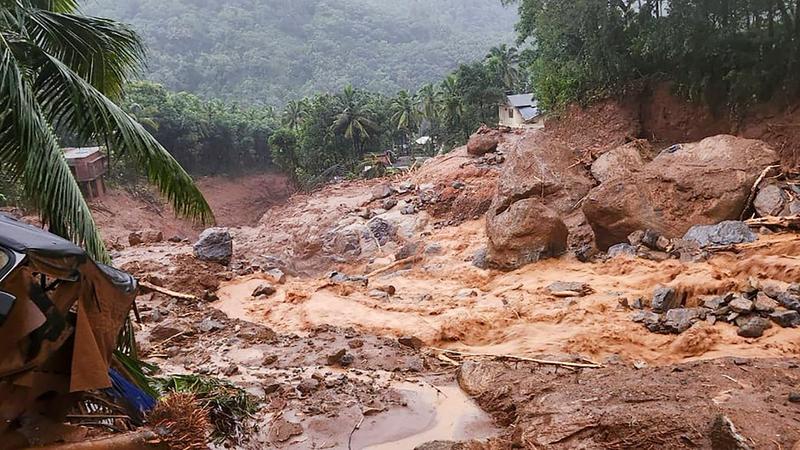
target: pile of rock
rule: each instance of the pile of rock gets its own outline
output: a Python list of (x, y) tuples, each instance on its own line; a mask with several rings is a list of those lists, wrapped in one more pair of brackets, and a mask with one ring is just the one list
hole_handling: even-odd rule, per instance
[(663, 287), (655, 290), (651, 303), (651, 309), (638, 311), (631, 317), (634, 322), (642, 323), (651, 332), (665, 334), (680, 334), (692, 327), (696, 322), (705, 321), (711, 325), (720, 322), (730, 323), (738, 327), (738, 334), (743, 337), (758, 338), (774, 323), (781, 327), (790, 328), (800, 326), (800, 284), (794, 284), (784, 291), (770, 286), (760, 291), (754, 288), (742, 293), (730, 293), (705, 299), (696, 307), (682, 307), (683, 300), (673, 288)]
[(800, 185), (798, 184), (786, 181), (777, 181), (760, 188), (753, 205), (756, 211), (761, 217), (774, 216), (784, 217), (800, 214)]
[(628, 236), (628, 242), (614, 245), (610, 247), (607, 253), (609, 257), (628, 256), (635, 256), (658, 261), (671, 258), (688, 259), (696, 259), (705, 255), (704, 250), (714, 247), (720, 247), (753, 242), (757, 240), (757, 235), (751, 231), (746, 223), (738, 221), (725, 221), (715, 225), (700, 225), (690, 228), (681, 239), (670, 239), (656, 231), (651, 229), (635, 231)]

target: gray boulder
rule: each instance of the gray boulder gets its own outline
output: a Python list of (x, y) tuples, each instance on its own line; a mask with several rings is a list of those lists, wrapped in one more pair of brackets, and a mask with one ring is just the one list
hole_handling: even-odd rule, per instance
[(608, 255), (610, 258), (614, 258), (622, 256), (631, 257), (635, 257), (637, 253), (637, 248), (629, 244), (624, 243), (620, 243), (609, 248)]
[(220, 263), (225, 265), (229, 264), (233, 254), (233, 240), (227, 228), (209, 228), (202, 232), (198, 240), (193, 247), (195, 257), (201, 260)]
[(702, 247), (722, 245), (729, 245), (745, 243), (750, 243), (756, 241), (757, 237), (744, 222), (736, 221), (725, 221), (715, 225), (701, 225), (693, 226), (686, 234), (683, 239), (696, 242)]
[(663, 325), (664, 331), (669, 333), (680, 334), (689, 329), (694, 323), (705, 319), (708, 312), (705, 308), (676, 308), (668, 311), (665, 315)]
[(757, 316), (750, 316), (746, 317), (740, 317), (735, 321), (739, 327), (738, 334), (740, 336), (748, 338), (758, 338), (762, 336), (765, 330), (771, 327), (771, 323), (770, 320)]
[(779, 310), (781, 311), (776, 311), (770, 314), (770, 319), (776, 323), (780, 326), (786, 328), (794, 328), (800, 326), (800, 315), (797, 311), (789, 310)]
[(651, 306), (654, 312), (659, 313), (663, 313), (680, 306), (680, 299), (676, 294), (675, 289), (667, 287), (662, 287), (655, 290)]

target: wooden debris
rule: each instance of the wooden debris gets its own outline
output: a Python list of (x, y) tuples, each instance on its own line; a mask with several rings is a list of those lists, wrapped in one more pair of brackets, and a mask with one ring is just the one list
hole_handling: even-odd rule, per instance
[(603, 366), (598, 363), (580, 363), (557, 361), (537, 359), (513, 355), (499, 354), (486, 354), (463, 352), (452, 350), (437, 348), (430, 348), (430, 350), (436, 351), (442, 354), (448, 353), (454, 355), (466, 357), (488, 358), (497, 359), (506, 359), (536, 363), (542, 365), (547, 365), (572, 368), (602, 368)]
[(406, 264), (413, 264), (419, 262), (424, 258), (420, 255), (415, 256), (399, 260), (389, 265), (382, 268), (376, 270), (364, 276), (367, 278), (371, 278), (389, 271), (395, 268), (402, 266)]
[(760, 185), (764, 179), (768, 176), (771, 171), (776, 169), (780, 169), (780, 165), (772, 165), (765, 168), (755, 182), (751, 189), (750, 194), (745, 204), (745, 207), (741, 213), (740, 220), (744, 220), (746, 213), (750, 210), (753, 203), (755, 199)]
[(148, 282), (142, 281), (138, 284), (145, 292), (152, 291), (160, 293), (174, 298), (186, 300), (192, 300), (196, 301), (200, 299), (194, 295), (182, 293), (174, 291), (154, 285)]
[(792, 228), (800, 228), (800, 214), (795, 214), (797, 215), (780, 217), (772, 216), (751, 219), (744, 222), (751, 227), (758, 227), (765, 226), (769, 227)]

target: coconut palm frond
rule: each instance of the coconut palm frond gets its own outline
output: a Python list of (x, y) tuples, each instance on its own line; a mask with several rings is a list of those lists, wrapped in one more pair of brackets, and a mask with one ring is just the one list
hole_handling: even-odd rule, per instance
[(102, 261), (109, 260), (102, 240), (98, 233), (89, 209), (62, 153), (55, 136), (33, 94), (32, 87), (23, 75), (6, 39), (0, 35), (0, 109), (7, 111), (2, 117), (3, 132), (0, 136), (0, 157), (13, 179), (21, 181), (30, 199), (40, 212), (44, 223), (49, 224), (51, 231), (61, 235), (73, 237), (76, 242), (85, 246), (89, 253)]

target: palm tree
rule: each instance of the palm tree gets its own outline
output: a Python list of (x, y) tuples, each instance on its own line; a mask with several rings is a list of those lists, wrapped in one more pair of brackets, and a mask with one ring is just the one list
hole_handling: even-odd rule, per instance
[(486, 61), (491, 70), (498, 76), (506, 89), (513, 89), (517, 84), (520, 78), (520, 73), (516, 66), (519, 61), (519, 57), (517, 49), (513, 47), (509, 47), (505, 44), (491, 48), (486, 58)]
[(402, 132), (404, 140), (403, 144), (406, 144), (410, 136), (417, 125), (418, 119), (418, 113), (415, 105), (415, 101), (407, 91), (403, 90), (398, 93), (397, 97), (392, 99), (390, 105), (391, 117), (392, 123), (396, 126), (397, 130)]
[(76, 14), (77, 0), (1, 0), (0, 5), (0, 169), (21, 184), (50, 230), (85, 246), (91, 256), (107, 262), (108, 256), (86, 203), (61, 151), (58, 135), (73, 135), (86, 142), (108, 142), (110, 151), (126, 152), (142, 167), (149, 178), (170, 201), (178, 213), (205, 222), (212, 222), (213, 213), (190, 177), (167, 151), (133, 118), (114, 103), (121, 97), (125, 83), (141, 66), (145, 51), (139, 37), (128, 27), (110, 20)]
[(283, 115), (283, 125), (288, 128), (296, 132), (306, 115), (306, 105), (304, 101), (291, 100), (286, 105)]
[(437, 111), (439, 107), (439, 97), (437, 93), (436, 87), (431, 84), (426, 84), (420, 88), (417, 94), (417, 99), (418, 109), (424, 118), (432, 123), (434, 122), (437, 117)]
[(332, 127), (332, 131), (351, 141), (354, 154), (353, 157), (362, 157), (364, 144), (370, 137), (378, 128), (376, 124), (372, 119), (374, 115), (368, 105), (355, 89), (351, 86), (348, 86), (337, 96), (339, 112), (336, 117)]
[(453, 73), (444, 79), (441, 84), (439, 94), (440, 113), (451, 129), (458, 129), (462, 128), (462, 124), (464, 112), (463, 100), (458, 87), (458, 78)]

